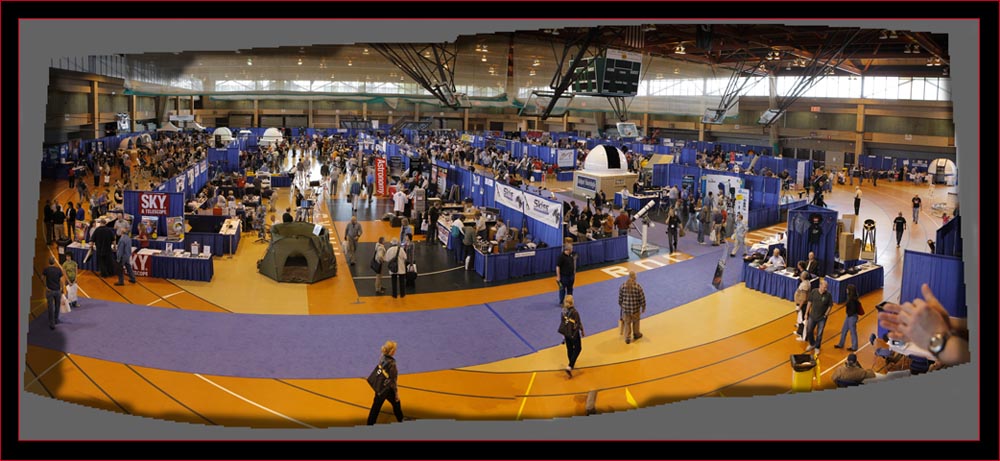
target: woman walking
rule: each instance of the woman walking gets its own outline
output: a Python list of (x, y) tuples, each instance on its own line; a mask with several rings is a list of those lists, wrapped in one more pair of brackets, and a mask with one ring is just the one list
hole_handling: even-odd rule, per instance
[(858, 345), (857, 323), (861, 309), (861, 306), (855, 285), (849, 284), (846, 288), (848, 300), (845, 307), (846, 315), (842, 328), (839, 341), (834, 347), (839, 349), (844, 346), (846, 333), (850, 332), (852, 343), (852, 347), (847, 349), (850, 351), (857, 351)]
[(397, 382), (398, 372), (394, 356), (397, 349), (397, 343), (390, 340), (385, 342), (381, 349), (382, 356), (379, 365), (384, 372), (386, 377), (386, 381), (382, 393), (375, 392), (374, 400), (367, 421), (367, 425), (374, 425), (385, 401), (387, 400), (391, 403), (396, 421), (403, 422), (403, 415), (398, 394)]
[(793, 297), (797, 312), (796, 337), (797, 341), (805, 341), (805, 315), (808, 296), (811, 289), (811, 283), (809, 279), (809, 273), (803, 270), (800, 275), (800, 283), (795, 292)]
[(573, 295), (567, 294), (564, 299), (564, 308), (561, 314), (562, 317), (559, 332), (563, 334), (568, 356), (568, 365), (564, 370), (571, 379), (573, 375), (572, 371), (582, 348), (581, 340), (584, 335), (584, 329), (578, 312), (574, 306)]

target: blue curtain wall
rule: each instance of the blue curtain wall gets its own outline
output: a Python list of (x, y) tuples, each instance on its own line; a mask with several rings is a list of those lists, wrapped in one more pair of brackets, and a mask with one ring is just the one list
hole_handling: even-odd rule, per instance
[[(814, 251), (824, 275), (833, 273), (835, 258), (835, 250), (837, 239), (836, 231), (837, 227), (838, 212), (830, 209), (811, 205), (807, 205), (789, 210), (788, 216), (786, 264), (791, 267), (799, 261), (807, 260), (808, 251)], [(809, 218), (814, 213), (822, 216), (821, 233), (818, 244), (809, 244), (808, 233), (811, 225)]]

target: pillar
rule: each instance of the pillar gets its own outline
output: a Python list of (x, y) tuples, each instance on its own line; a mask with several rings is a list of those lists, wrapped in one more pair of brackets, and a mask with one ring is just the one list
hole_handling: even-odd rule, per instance
[(103, 136), (103, 132), (100, 130), (99, 107), (99, 99), (98, 95), (99, 89), (99, 84), (96, 80), (91, 82), (92, 110), (91, 115), (92, 119), (93, 137), (98, 138)]
[(367, 102), (363, 102), (362, 107), (362, 119), (367, 119), (367, 109), (368, 107)]
[(463, 111), (463, 131), (468, 131), (469, 129), (469, 110), (470, 109), (466, 108)]
[(855, 142), (855, 164), (859, 164), (861, 156), (863, 152), (865, 125), (865, 105), (860, 103), (857, 107)]
[(307, 109), (307, 127), (310, 128), (314, 128), (313, 121), (313, 101), (308, 99), (307, 104), (308, 102)]
[[(768, 74), (769, 88), (769, 108), (773, 109), (777, 109), (777, 79), (776, 75), (773, 71)], [(769, 126), (769, 139), (772, 149), (772, 153), (776, 156), (780, 155), (779, 136), (779, 131), (776, 123)]]
[(256, 97), (253, 101), (253, 108), (252, 121), (251, 125), (255, 128), (259, 127), (259, 101)]

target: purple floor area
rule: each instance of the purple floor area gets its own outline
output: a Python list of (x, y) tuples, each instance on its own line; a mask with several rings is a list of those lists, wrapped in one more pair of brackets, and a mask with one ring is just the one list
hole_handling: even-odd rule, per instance
[[(28, 338), (30, 344), (111, 361), (176, 371), (231, 376), (275, 378), (322, 378), (365, 377), (379, 357), (379, 347), (389, 338), (400, 343), (397, 356), (405, 374), (470, 366), (519, 356), (558, 344), (561, 338), (556, 332), (559, 310), (554, 280), (552, 292), (515, 300), (450, 309), (384, 314), (320, 316), (234, 314), (175, 310), (88, 299), (80, 300), (80, 308), (62, 316), (63, 322), (56, 331), (48, 330), (44, 314), (31, 323)], [(710, 283), (722, 247), (714, 247), (716, 253), (638, 274), (638, 279), (645, 289), (648, 302), (647, 317), (715, 292)], [(577, 288), (575, 295), (588, 334), (618, 326), (617, 289), (624, 279), (615, 279)], [(738, 283), (740, 259), (730, 259), (723, 287)]]

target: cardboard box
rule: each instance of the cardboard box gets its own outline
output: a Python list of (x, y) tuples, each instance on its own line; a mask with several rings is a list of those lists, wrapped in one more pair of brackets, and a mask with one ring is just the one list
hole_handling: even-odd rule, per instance
[(848, 215), (844, 214), (838, 222), (844, 222), (844, 228), (843, 232), (855, 233), (855, 226), (858, 219), (857, 215)]
[(853, 234), (848, 232), (843, 232), (838, 235), (837, 243), (838, 245), (838, 253), (841, 257), (842, 261), (843, 260), (851, 259), (845, 257), (849, 252), (850, 247), (853, 243), (855, 239)]

